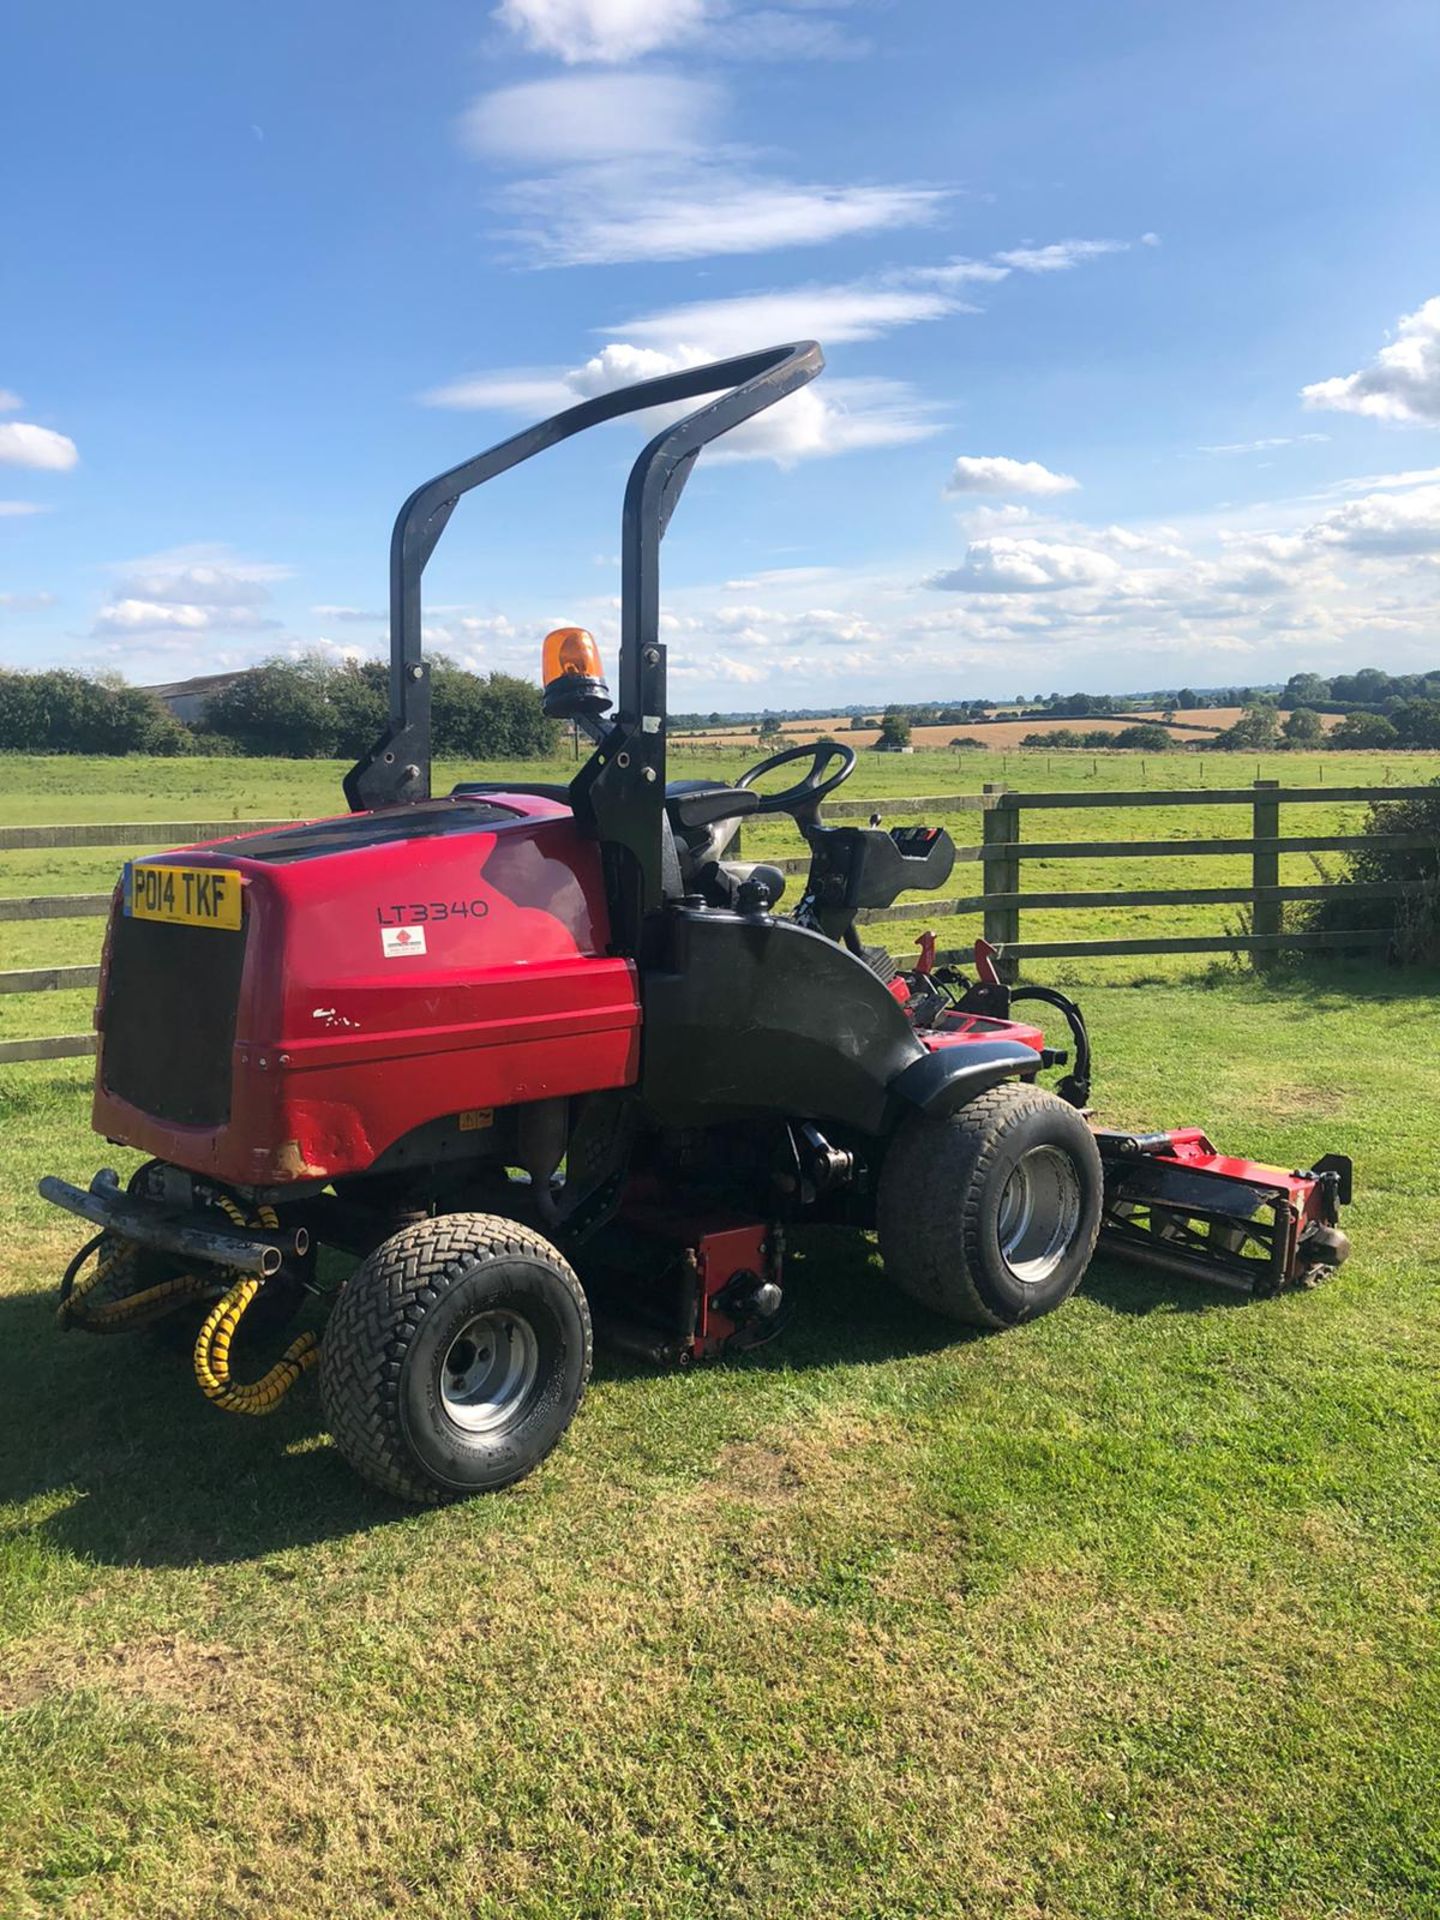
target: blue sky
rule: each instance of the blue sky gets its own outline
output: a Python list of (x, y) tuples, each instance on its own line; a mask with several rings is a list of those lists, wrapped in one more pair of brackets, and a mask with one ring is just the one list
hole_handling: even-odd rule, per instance
[[(389, 522), (412, 485), (569, 399), (665, 367), (808, 334), (827, 346), (827, 375), (698, 472), (665, 544), (665, 616), (675, 704), (703, 708), (1275, 679), (1293, 671), (1440, 663), (1440, 17), (1431, 0), (978, 6), (959, 0), (524, 0), (415, 8), (310, 0), (221, 8), (151, 3), (13, 9), (3, 33), (4, 279), (0, 302), (0, 661), (110, 669), (147, 683), (309, 649), (381, 652)], [(468, 663), (534, 673), (546, 627), (578, 620), (613, 638), (620, 492), (639, 428), (593, 434), (465, 504), (426, 575), (431, 643)]]

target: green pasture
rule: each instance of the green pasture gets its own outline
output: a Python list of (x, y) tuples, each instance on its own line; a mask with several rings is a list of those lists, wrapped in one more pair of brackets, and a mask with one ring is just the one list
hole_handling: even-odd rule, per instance
[[(1440, 1332), (1435, 1250), (1440, 1241), (1440, 978), (1338, 965), (1260, 979), (1204, 964), (1137, 986), (1143, 961), (1087, 985), (1102, 1117), (1127, 1126), (1202, 1122), (1222, 1145), (1291, 1167), (1334, 1149), (1356, 1157), (1352, 1261), (1325, 1287), (1264, 1304), (1099, 1262), (1062, 1312), (1010, 1335), (963, 1335), (891, 1292), (869, 1242), (825, 1231), (797, 1235), (789, 1267), (798, 1314), (783, 1340), (751, 1357), (682, 1376), (600, 1352), (594, 1384), (567, 1443), (512, 1494), (417, 1516), (365, 1491), (330, 1448), (309, 1380), (271, 1421), (241, 1421), (204, 1403), (182, 1358), (145, 1334), (104, 1340), (55, 1331), (52, 1288), (77, 1236), (33, 1195), (40, 1171), (86, 1180), (100, 1160), (134, 1162), (89, 1136), (87, 1061), (0, 1067), (0, 1637), (0, 1913), (7, 1920), (381, 1920), (1411, 1920), (1440, 1911)], [(278, 816), (333, 807), (337, 768), (293, 763), (0, 760), (0, 822)], [(979, 786), (981, 755), (865, 758), (850, 790), (886, 802)], [(0, 853), (0, 893), (95, 891), (113, 882), (116, 854)], [(1046, 838), (1243, 832), (1240, 814), (1048, 813)], [(101, 926), (98, 920), (0, 925), (4, 967), (90, 959)], [(1142, 778), (1129, 756), (1008, 755), (1012, 785), (1119, 787)], [(6, 1033), (83, 1028), (89, 995), (10, 996)], [(1327, 783), (1429, 778), (1418, 757), (1325, 756)], [(1220, 882), (1227, 861), (1154, 862), (1158, 885)], [(1124, 884), (1114, 862), (1082, 878), (1058, 864), (1026, 885)], [(1205, 778), (1241, 785), (1255, 764), (1206, 756)], [(1260, 771), (1311, 783), (1317, 762), (1278, 756)], [(1340, 832), (1343, 809), (1313, 809), (1317, 831)], [(1187, 784), (1199, 762), (1176, 757), (1163, 776)]]
[[(904, 803), (915, 796), (978, 793), (988, 781), (1023, 790), (1095, 792), (1135, 789), (1235, 787), (1263, 777), (1292, 785), (1409, 785), (1440, 776), (1440, 754), (1159, 755), (971, 751), (894, 756), (863, 752), (844, 797), (876, 799), (888, 824), (921, 817)], [(307, 817), (340, 809), (340, 762), (230, 759), (143, 760), (0, 755), (0, 825)], [(1246, 807), (1189, 805), (1181, 807), (1058, 810), (1024, 815), (1022, 835), (1047, 841), (1155, 838), (1168, 843), (1248, 834)], [(1250, 877), (1249, 857), (1180, 855), (1142, 859), (1025, 862), (1020, 884), (1030, 891), (1244, 885)], [(1243, 908), (1203, 906), (1045, 910), (1022, 917), (1022, 936), (1032, 940), (1218, 934), (1242, 925)], [(0, 894), (96, 893), (113, 886), (125, 850), (79, 848), (0, 852)], [(91, 964), (98, 955), (101, 920), (0, 923), (0, 967)], [(1162, 957), (1033, 963), (1031, 977), (1063, 983), (1193, 977), (1214, 970), (1209, 956)], [(0, 1038), (80, 1031), (89, 1019), (88, 993), (0, 996)], [(1320, 804), (1284, 808), (1282, 833), (1326, 835), (1358, 830), (1364, 805)], [(574, 761), (436, 766), (437, 793), (466, 777), (564, 780)], [(732, 778), (760, 755), (758, 747), (735, 753), (673, 755), (676, 776)], [(746, 855), (798, 855), (804, 847), (788, 820), (745, 828)], [(1284, 856), (1279, 877), (1285, 884), (1324, 881), (1343, 871), (1343, 855)], [(982, 930), (979, 914), (938, 920), (943, 947), (963, 947)], [(961, 861), (936, 901), (980, 892), (980, 865)], [(912, 948), (920, 926), (912, 921), (866, 934), (901, 951)], [(961, 845), (979, 839), (979, 815), (964, 813), (942, 817)]]

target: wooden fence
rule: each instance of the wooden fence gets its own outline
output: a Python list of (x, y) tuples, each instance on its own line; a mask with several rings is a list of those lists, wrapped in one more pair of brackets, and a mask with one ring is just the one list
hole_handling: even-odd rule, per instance
[[(982, 794), (830, 802), (824, 811), (829, 820), (863, 820), (873, 815), (924, 818), (972, 812), (981, 816), (979, 844), (957, 846), (957, 862), (977, 864), (980, 891), (865, 911), (858, 918), (871, 923), (922, 921), (938, 926), (951, 917), (980, 915), (985, 937), (1003, 950), (1008, 971), (1025, 959), (1234, 952), (1271, 953), (1286, 949), (1379, 947), (1391, 937), (1382, 928), (1320, 934), (1284, 931), (1284, 904), (1322, 899), (1334, 884), (1280, 885), (1279, 860), (1283, 854), (1351, 851), (1360, 847), (1433, 848), (1433, 834), (1281, 835), (1280, 810), (1284, 805), (1435, 798), (1435, 786), (1283, 787), (1274, 780), (1257, 780), (1249, 788), (1027, 793), (987, 784)], [(1237, 837), (1044, 842), (1021, 838), (1025, 812), (1105, 808), (1218, 806), (1247, 808), (1249, 832)], [(1252, 863), (1248, 884), (1214, 887), (1023, 891), (1019, 873), (1024, 860), (1149, 859), (1246, 854)], [(1191, 905), (1248, 906), (1253, 932), (1028, 942), (1021, 935), (1021, 912)], [(0, 853), (25, 849), (180, 846), (291, 824), (285, 820), (0, 827)], [(104, 916), (111, 905), (109, 893), (0, 897), (0, 922)], [(94, 988), (98, 982), (98, 965), (72, 965), (0, 971), (0, 994)], [(0, 1041), (0, 1062), (77, 1057), (95, 1052), (94, 1034)], [(1350, 898), (1396, 899), (1406, 891), (1399, 881), (1345, 886)], [(788, 873), (802, 873), (809, 863), (803, 856), (777, 862)], [(945, 960), (964, 960), (969, 954), (959, 949), (941, 954)]]
[[(862, 914), (866, 921), (937, 920), (953, 915), (982, 914), (985, 938), (1002, 948), (1009, 968), (1026, 959), (1243, 952), (1264, 954), (1287, 950), (1382, 947), (1392, 937), (1386, 928), (1313, 933), (1285, 931), (1282, 912), (1286, 903), (1320, 900), (1342, 884), (1349, 898), (1398, 899), (1407, 891), (1402, 882), (1279, 884), (1279, 858), (1285, 854), (1353, 851), (1362, 848), (1420, 849), (1436, 845), (1433, 832), (1282, 836), (1279, 811), (1285, 805), (1436, 798), (1436, 786), (1283, 787), (1275, 780), (1256, 780), (1249, 788), (1023, 793), (988, 784), (979, 800), (982, 832), (979, 846), (957, 849), (957, 859), (981, 864), (981, 891), (956, 898), (920, 901)], [(1024, 812), (1105, 808), (1233, 806), (1248, 809), (1248, 834), (1221, 838), (1035, 841), (1021, 838)], [(1019, 871), (1024, 860), (1142, 859), (1248, 855), (1252, 870), (1248, 884), (1213, 887), (1022, 891)], [(1238, 905), (1250, 908), (1252, 932), (1027, 942), (1021, 935), (1021, 912), (1194, 905)]]

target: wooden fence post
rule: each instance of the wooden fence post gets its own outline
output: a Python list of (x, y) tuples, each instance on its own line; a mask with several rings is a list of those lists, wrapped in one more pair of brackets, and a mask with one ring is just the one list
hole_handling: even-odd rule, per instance
[[(1020, 914), (1018, 906), (999, 906), (988, 904), (994, 896), (1019, 892), (1020, 865), (1015, 858), (982, 860), (983, 892), (986, 899), (983, 918), (984, 938), (995, 945), (1004, 948), (1019, 941), (1020, 934)], [(985, 783), (983, 793), (982, 846), (1001, 844), (1019, 839), (1021, 812), (1003, 784)], [(1003, 956), (998, 965), (1003, 979), (1014, 981), (1018, 970), (1017, 962)]]
[[(1257, 935), (1277, 935), (1283, 929), (1283, 904), (1273, 897), (1262, 894), (1261, 889), (1279, 886), (1279, 857), (1276, 852), (1261, 849), (1259, 842), (1264, 839), (1275, 840), (1280, 836), (1280, 818), (1279, 781), (1257, 779), (1254, 783), (1256, 797), (1252, 808), (1252, 831), (1255, 843), (1252, 853), (1252, 930)], [(1262, 970), (1275, 959), (1275, 954), (1256, 949), (1253, 960), (1256, 970)]]

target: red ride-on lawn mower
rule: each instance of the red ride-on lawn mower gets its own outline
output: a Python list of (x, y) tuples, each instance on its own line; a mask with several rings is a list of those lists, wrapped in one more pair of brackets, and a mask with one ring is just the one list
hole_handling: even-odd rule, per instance
[[(658, 637), (659, 543), (702, 447), (814, 378), (820, 349), (802, 343), (671, 375), (577, 405), (421, 487), (400, 512), (391, 549), (391, 724), (344, 782), (351, 813), (132, 862), (112, 906), (102, 969), (93, 1125), (106, 1139), (152, 1156), (126, 1186), (103, 1170), (87, 1192), (48, 1177), (40, 1191), (99, 1229), (65, 1275), (61, 1321), (106, 1334), (187, 1314), (200, 1386), (222, 1408), (266, 1413), (315, 1361), (330, 1431), (353, 1466), (388, 1492), (422, 1503), (507, 1485), (543, 1460), (575, 1415), (591, 1368), (592, 1317), (620, 1344), (681, 1365), (763, 1342), (785, 1322), (784, 1233), (792, 1222), (876, 1227), (888, 1277), (935, 1311), (980, 1328), (1007, 1328), (1051, 1310), (1075, 1290), (1096, 1245), (1262, 1293), (1315, 1278), (1345, 1257), (1336, 1204), (1348, 1198), (1349, 1164), (1334, 1156), (1297, 1175), (1224, 1158), (1196, 1130), (1134, 1137), (1088, 1125), (1089, 1043), (1078, 1009), (1050, 988), (1003, 984), (982, 942), (975, 980), (935, 966), (931, 939), (908, 971), (857, 937), (856, 915), (948, 879), (955, 848), (942, 828), (826, 826), (822, 802), (854, 771), (854, 751), (831, 741), (772, 754), (734, 783), (666, 779), (665, 649)], [(431, 797), (428, 670), (421, 649), (420, 575), (460, 496), (575, 433), (629, 412), (707, 397), (706, 404), (662, 429), (636, 460), (625, 495), (618, 707), (589, 634), (565, 628), (544, 643), (545, 707), (594, 741), (569, 787), (472, 782)], [(785, 813), (808, 841), (811, 868), (791, 912), (779, 868), (733, 857), (743, 819)], [(328, 1294), (315, 1254), (322, 1244), (355, 1256), (319, 1340), (305, 1331), (253, 1379), (308, 1293)], [(1072, 1031), (1069, 1058), (1016, 1010), (1038, 1002), (1063, 1015)], [(761, 779), (791, 765), (793, 784), (762, 793)], [(1054, 1092), (1037, 1076), (1068, 1068)]]

